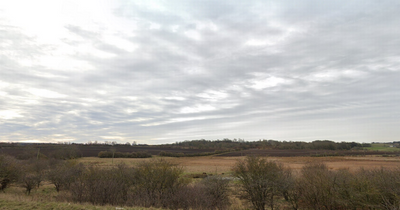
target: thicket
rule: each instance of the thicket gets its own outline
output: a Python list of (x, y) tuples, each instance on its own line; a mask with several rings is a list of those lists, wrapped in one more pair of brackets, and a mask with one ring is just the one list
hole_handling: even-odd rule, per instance
[(52, 184), (57, 192), (64, 192), (63, 196), (66, 200), (79, 203), (90, 203), (94, 205), (142, 206), (145, 207), (160, 207), (170, 209), (227, 209), (229, 205), (229, 181), (218, 176), (214, 176), (197, 183), (191, 183), (191, 180), (184, 178), (182, 168), (163, 159), (153, 159), (149, 161), (143, 162), (134, 167), (129, 167), (123, 164), (117, 165), (110, 168), (105, 168), (80, 164), (73, 160), (59, 160), (55, 159), (43, 160), (38, 159), (22, 160), (18, 160), (10, 156), (0, 156), (0, 181), (3, 191), (12, 184), (24, 188), (28, 194), (40, 187), (42, 182), (46, 181)]
[(171, 209), (233, 209), (232, 201), (235, 196), (245, 202), (248, 208), (260, 210), (271, 209), (324, 209), (328, 210), (353, 209), (400, 209), (400, 168), (392, 170), (382, 168), (369, 170), (363, 169), (351, 172), (347, 169), (332, 171), (323, 163), (311, 163), (304, 166), (300, 171), (294, 172), (281, 164), (261, 157), (250, 157), (238, 162), (232, 169), (232, 177), (209, 176), (197, 182), (193, 182), (185, 176), (182, 168), (164, 159), (152, 159), (148, 161), (144, 161), (133, 167), (121, 164), (106, 168), (79, 164), (74, 160), (58, 160), (54, 159), (44, 160), (37, 159), (23, 160), (18, 160), (12, 157), (0, 155), (0, 177), (1, 189), (6, 193), (10, 185), (22, 187), (28, 194), (40, 187), (44, 181), (53, 184), (55, 191), (60, 192), (66, 201), (81, 203), (90, 203), (94, 205), (106, 205), (156, 207)]

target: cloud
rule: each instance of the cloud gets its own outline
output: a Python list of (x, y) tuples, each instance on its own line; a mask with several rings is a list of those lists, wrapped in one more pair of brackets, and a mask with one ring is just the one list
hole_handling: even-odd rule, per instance
[(287, 1), (272, 2), (258, 1), (235, 2), (223, 1), (184, 2), (178, 1), (135, 1), (111, 2), (107, 1), (69, 2), (52, 1), (32, 3), (30, 12), (13, 3), (0, 3), (0, 75), (0, 141), (70, 141), (79, 142), (113, 140), (121, 142), (132, 141), (153, 144), (198, 138), (215, 139), (227, 138), (297, 140), (331, 139), (338, 141), (390, 141), (398, 139), (397, 127), (399, 94), (397, 86), (399, 79), (399, 13), (400, 5), (393, 1), (376, 2), (372, 1), (333, 2), (303, 1), (295, 4)]

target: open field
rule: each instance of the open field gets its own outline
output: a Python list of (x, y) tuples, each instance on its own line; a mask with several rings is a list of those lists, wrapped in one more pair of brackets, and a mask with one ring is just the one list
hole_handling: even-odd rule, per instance
[(377, 151), (392, 152), (396, 152), (400, 151), (400, 148), (393, 147), (393, 144), (381, 143), (375, 143), (370, 145), (372, 146), (370, 147), (365, 147), (364, 149), (371, 151)]
[[(225, 157), (238, 156), (255, 155), (262, 156), (285, 157), (311, 156), (353, 156), (376, 155), (400, 155), (400, 148), (383, 147), (387, 150), (380, 149), (360, 150), (322, 150), (300, 149), (289, 149), (285, 150), (281, 149), (252, 149), (237, 151), (221, 154), (218, 156), (227, 156)], [(374, 148), (373, 146), (369, 148)]]
[[(400, 167), (400, 157), (365, 156), (359, 157), (338, 156), (336, 157), (268, 157), (268, 159), (283, 163), (287, 167), (297, 170), (299, 169), (307, 163), (312, 162), (325, 162), (329, 168), (335, 170), (346, 168), (350, 169), (352, 171), (362, 168), (368, 169), (384, 167), (387, 168), (391, 168)], [(183, 167), (186, 173), (229, 173), (238, 160), (244, 159), (244, 157), (231, 157), (209, 156), (202, 157), (182, 157), (178, 158), (166, 157), (162, 157)], [(92, 157), (78, 159), (78, 161), (87, 164), (95, 164), (101, 166), (111, 166), (112, 164), (125, 163), (129, 165), (134, 165), (142, 161), (148, 161), (151, 159), (136, 159), (122, 158), (114, 159), (114, 163), (112, 163), (112, 159), (107, 159)], [(162, 158), (160, 157), (152, 157), (155, 158)]]

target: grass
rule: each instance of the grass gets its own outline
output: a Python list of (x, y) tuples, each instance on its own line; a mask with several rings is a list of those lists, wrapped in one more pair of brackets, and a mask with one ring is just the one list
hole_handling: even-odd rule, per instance
[(48, 210), (84, 210), (82, 209), (89, 210), (125, 210), (155, 210), (155, 208), (128, 207), (101, 206), (94, 206), (90, 204), (80, 204), (60, 202), (49, 202), (27, 201), (23, 201), (7, 200), (1, 199), (0, 202), (0, 210), (29, 210), (33, 209)]
[(119, 209), (130, 210), (155, 209), (153, 208), (136, 208), (124, 207), (102, 206), (94, 206), (90, 204), (79, 204), (59, 202), (49, 202), (27, 201), (4, 200), (2, 200), (4, 199), (0, 200), (0, 210), (26, 210), (30, 209), (53, 210), (80, 210), (84, 209), (91, 210), (111, 210)]
[[(303, 165), (310, 162), (325, 162), (331, 169), (335, 170), (345, 168), (349, 168), (352, 170), (356, 170), (362, 167), (367, 169), (384, 167), (391, 168), (400, 167), (400, 157), (388, 157), (376, 156), (356, 157), (337, 156), (333, 157), (268, 157), (268, 159), (283, 163), (287, 167), (289, 167), (295, 170), (300, 170)], [(210, 174), (220, 174), (224, 173), (226, 177), (231, 174), (231, 170), (238, 160), (245, 158), (243, 157), (223, 157), (213, 156), (191, 157), (181, 157), (177, 158), (173, 157), (161, 157), (153, 156), (153, 158), (142, 159), (122, 158), (114, 159), (114, 165), (123, 162), (132, 167), (142, 161), (148, 161), (155, 158), (163, 158), (168, 160), (183, 167), (185, 177), (191, 177), (205, 173)], [(112, 166), (111, 160), (106, 158), (88, 157), (90, 158), (81, 158), (77, 161), (87, 164), (96, 164), (100, 166), (108, 167)], [(396, 148), (390, 148), (393, 149), (400, 149)]]
[(364, 147), (364, 149), (368, 150), (390, 152), (396, 152), (400, 151), (400, 148), (392, 147), (389, 146), (393, 144), (377, 143), (375, 143), (370, 146), (372, 147)]
[(33, 209), (48, 210), (111, 210), (162, 210), (158, 208), (129, 207), (113, 206), (95, 206), (91, 204), (87, 203), (82, 204), (63, 201), (59, 201), (63, 196), (63, 194), (58, 194), (52, 185), (47, 184), (41, 187), (37, 190), (34, 190), (30, 195), (26, 195), (22, 189), (15, 186), (8, 189), (7, 188), (5, 193), (0, 192), (0, 210), (29, 210)]
[(140, 159), (130, 158), (115, 158), (113, 164), (111, 159), (107, 158), (89, 157), (81, 158), (77, 159), (78, 162), (89, 165), (91, 164), (103, 167), (110, 167), (117, 164), (124, 163), (130, 166), (134, 166), (143, 161), (149, 161), (155, 158), (162, 158), (183, 167), (185, 174), (200, 173), (214, 174), (217, 173), (229, 173), (232, 167), (238, 159), (242, 159), (244, 157), (217, 157), (211, 156), (189, 157), (178, 157), (180, 158), (172, 157), (164, 157), (154, 156), (151, 158)]

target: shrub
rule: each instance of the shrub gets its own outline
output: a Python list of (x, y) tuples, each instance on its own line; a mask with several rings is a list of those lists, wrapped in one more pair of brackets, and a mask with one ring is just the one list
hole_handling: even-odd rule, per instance
[(201, 184), (203, 188), (204, 197), (206, 197), (207, 203), (205, 203), (209, 205), (203, 207), (207, 207), (207, 209), (225, 209), (230, 205), (229, 192), (230, 192), (229, 185), (230, 181), (229, 180), (217, 175), (218, 176), (210, 176), (202, 180)]
[(64, 189), (68, 190), (72, 182), (73, 183), (84, 171), (84, 166), (81, 164), (76, 164), (76, 162), (72, 161), (62, 161), (57, 164), (54, 165), (48, 170), (47, 175), (47, 180), (54, 185), (57, 192)]
[(380, 208), (385, 209), (400, 209), (400, 178), (399, 174), (400, 172), (400, 168), (392, 170), (381, 168), (379, 169), (371, 170), (369, 173), (369, 177), (373, 182), (376, 189), (379, 194), (379, 198), (376, 198), (378, 204)]
[(163, 159), (158, 159), (140, 163), (135, 169), (134, 176), (134, 185), (133, 204), (145, 206), (167, 206), (168, 200), (171, 196), (178, 192), (181, 187), (185, 185), (184, 179), (180, 178), (183, 172), (182, 168)]
[(78, 202), (89, 202), (93, 204), (102, 205), (110, 204), (111, 205), (125, 205), (128, 199), (128, 194), (129, 190), (132, 185), (133, 169), (129, 168), (124, 165), (117, 165), (119, 166), (109, 169), (104, 169), (100, 168), (92, 167), (87, 168), (71, 185), (69, 191), (71, 192), (72, 200)]
[(0, 190), (4, 191), (9, 185), (9, 184), (18, 180), (19, 168), (20, 167), (18, 162), (15, 158), (8, 156), (0, 155)]
[(19, 178), (19, 182), (22, 184), (20, 185), (26, 189), (26, 193), (29, 195), (32, 189), (38, 188), (39, 185), (41, 180), (40, 179), (39, 175), (37, 173), (29, 171), (24, 171), (20, 176)]
[(277, 195), (282, 193), (281, 188), (283, 184), (284, 180), (282, 178), (284, 173), (284, 169), (282, 165), (272, 161), (268, 161), (262, 158), (254, 156), (248, 156), (245, 160), (237, 162), (233, 169), (234, 175), (239, 181), (239, 186), (241, 190), (240, 196), (248, 201), (253, 205), (254, 209), (260, 210), (264, 210), (267, 204), (273, 210), (275, 206), (274, 200)]
[(302, 198), (306, 206), (312, 207), (314, 209), (333, 209), (335, 197), (333, 197), (333, 192), (332, 173), (328, 169), (326, 165), (321, 163), (311, 163), (304, 166), (301, 170), (301, 176), (298, 181), (299, 185), (298, 191), (302, 192)]

